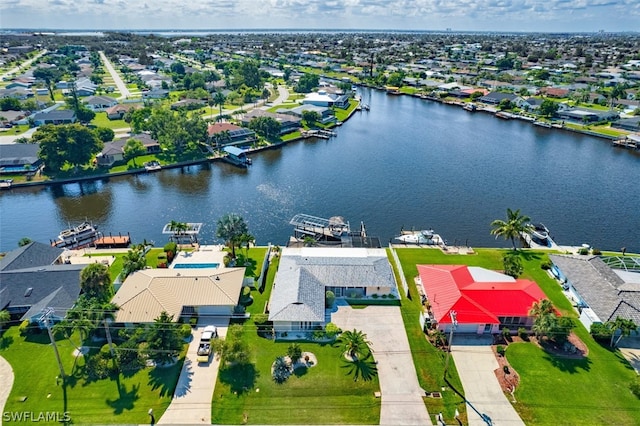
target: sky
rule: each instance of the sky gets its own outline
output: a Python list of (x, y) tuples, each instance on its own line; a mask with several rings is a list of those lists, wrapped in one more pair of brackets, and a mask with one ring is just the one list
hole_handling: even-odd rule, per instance
[(640, 0), (1, 0), (0, 5), (0, 28), (116, 30), (157, 29), (202, 29), (213, 30), (232, 29), (323, 29), (420, 30), (441, 31), (449, 28), (453, 31), (500, 31), (551, 32), (640, 31)]

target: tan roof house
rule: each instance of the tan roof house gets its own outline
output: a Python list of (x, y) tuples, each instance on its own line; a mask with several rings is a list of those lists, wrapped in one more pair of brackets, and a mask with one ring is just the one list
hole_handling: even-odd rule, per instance
[(230, 316), (238, 302), (242, 286), (245, 268), (228, 268), (218, 269), (206, 268), (204, 269), (145, 269), (134, 273), (127, 278), (111, 301), (120, 307), (115, 320), (121, 323), (150, 323), (164, 311), (173, 316), (176, 320), (183, 316), (190, 316), (194, 314), (200, 316)]

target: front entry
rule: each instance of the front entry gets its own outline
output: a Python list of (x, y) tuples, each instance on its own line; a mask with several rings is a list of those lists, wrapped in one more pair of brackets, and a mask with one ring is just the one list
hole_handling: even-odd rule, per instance
[(485, 324), (483, 333), (485, 334), (490, 333), (492, 328), (492, 324)]

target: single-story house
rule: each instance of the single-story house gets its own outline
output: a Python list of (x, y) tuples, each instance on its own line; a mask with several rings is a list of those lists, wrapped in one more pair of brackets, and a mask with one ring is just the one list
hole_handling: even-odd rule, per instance
[(223, 122), (217, 122), (208, 126), (208, 135), (209, 139), (216, 142), (216, 144), (221, 146), (228, 145), (235, 145), (250, 144), (254, 142), (256, 137), (255, 132), (249, 129), (229, 123)]
[(259, 109), (254, 109), (243, 116), (242, 121), (243, 126), (248, 126), (252, 119), (260, 117), (269, 117), (274, 119), (280, 123), (280, 135), (298, 130), (301, 126), (301, 118), (292, 115), (273, 113)]
[(546, 95), (547, 97), (558, 98), (564, 98), (568, 96), (570, 92), (570, 90), (562, 88), (554, 87), (545, 87), (540, 89), (540, 93)]
[(75, 111), (71, 110), (54, 110), (47, 112), (42, 112), (35, 114), (33, 118), (36, 125), (55, 124), (70, 124), (75, 122), (76, 118)]
[(524, 99), (517, 105), (521, 108), (528, 110), (528, 111), (537, 110), (539, 109), (544, 99), (540, 98), (528, 97), (530, 98)]
[(107, 117), (111, 120), (123, 119), (124, 115), (128, 112), (135, 109), (139, 108), (139, 104), (117, 104), (105, 110)]
[(611, 127), (634, 132), (640, 132), (640, 116), (634, 116), (634, 117), (622, 119), (615, 121), (611, 123)]
[(15, 80), (5, 86), (5, 89), (14, 89), (18, 88), (19, 89), (30, 89), (32, 85), (32, 83), (28, 81), (25, 81)]
[(276, 333), (311, 330), (324, 327), (327, 320), (325, 313), (325, 296), (327, 291), (332, 291), (336, 297), (358, 298), (387, 295), (397, 296), (397, 289), (393, 273), (384, 249), (352, 248), (332, 248), (305, 247), (301, 248), (283, 248), (269, 304), (269, 321), (273, 322)]
[(102, 151), (96, 157), (98, 165), (108, 167), (112, 165), (116, 162), (124, 160), (124, 147), (127, 141), (132, 138), (140, 141), (146, 149), (146, 153), (149, 154), (157, 153), (161, 151), (158, 141), (154, 139), (147, 133), (141, 133), (117, 139), (113, 141), (105, 143)]
[(276, 113), (287, 115), (291, 115), (296, 117), (301, 118), (304, 111), (315, 111), (320, 117), (320, 122), (325, 124), (337, 121), (336, 117), (335, 117), (333, 112), (330, 108), (307, 104), (308, 105), (301, 105), (297, 107), (289, 109), (283, 108), (278, 109)]
[(308, 105), (314, 105), (322, 107), (328, 107), (335, 106), (339, 108), (346, 109), (349, 104), (349, 97), (346, 95), (331, 94), (324, 90), (320, 90), (317, 92), (313, 92), (306, 95), (302, 102), (303, 104)]
[(518, 97), (516, 94), (510, 93), (496, 92), (492, 92), (488, 94), (479, 98), (479, 101), (490, 104), (498, 105), (502, 100), (507, 99), (512, 102), (515, 102)]
[(105, 96), (91, 96), (83, 100), (83, 102), (87, 107), (89, 109), (96, 112), (104, 111), (118, 104), (117, 100), (113, 98)]
[(176, 319), (193, 315), (202, 316), (232, 316), (234, 307), (238, 304), (244, 277), (245, 268), (201, 269), (168, 269), (160, 268), (139, 270), (128, 276), (111, 301), (120, 307), (116, 315), (116, 322), (123, 323), (152, 323), (164, 310)]
[(499, 332), (504, 326), (514, 331), (521, 327), (532, 327), (533, 319), (528, 313), (534, 303), (547, 297), (534, 281), (514, 278), (501, 273), (483, 268), (458, 265), (417, 265), (420, 280), (430, 311), (430, 318), (441, 331), (449, 331), (452, 323), (450, 312), (455, 311), (457, 325), (455, 329), (456, 333), (494, 334)]
[(25, 100), (30, 97), (35, 96), (31, 90), (18, 87), (9, 89), (8, 88), (0, 89), (0, 98), (15, 98), (21, 100)]
[(50, 307), (54, 309), (50, 317), (53, 322), (63, 320), (67, 310), (73, 307), (80, 293), (80, 273), (85, 265), (64, 264), (60, 258), (65, 250), (37, 242), (32, 242), (8, 253), (4, 258), (0, 259), (0, 310), (7, 310), (13, 318), (39, 323), (40, 327), (44, 328), (43, 314), (46, 308)]
[(40, 168), (42, 164), (42, 160), (38, 157), (39, 145), (37, 144), (0, 144), (0, 173), (21, 173), (34, 172)]
[(142, 98), (145, 99), (161, 99), (165, 98), (169, 96), (169, 90), (161, 89), (152, 89), (154, 90), (147, 91), (143, 91), (142, 94)]
[(10, 127), (18, 123), (17, 122), (21, 120), (26, 119), (28, 113), (24, 111), (18, 111), (9, 110), (5, 111), (0, 111), (0, 127)]
[(171, 104), (170, 108), (173, 110), (177, 110), (182, 108), (187, 109), (195, 109), (200, 108), (206, 105), (205, 101), (198, 99), (184, 99)]
[(553, 264), (552, 271), (577, 303), (580, 313), (580, 320), (588, 330), (593, 323), (604, 323), (614, 320), (618, 317), (634, 321), (634, 323), (640, 325), (640, 273), (612, 269), (599, 256), (569, 255), (549, 255)]
[(605, 111), (582, 108), (572, 108), (574, 109), (559, 110), (556, 115), (559, 119), (571, 121), (584, 122), (594, 122), (614, 120), (618, 118), (619, 116), (618, 112), (609, 110)]

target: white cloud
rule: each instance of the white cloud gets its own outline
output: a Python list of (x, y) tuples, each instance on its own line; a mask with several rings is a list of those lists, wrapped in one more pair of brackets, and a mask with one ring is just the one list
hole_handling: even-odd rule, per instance
[(634, 0), (231, 0), (156, 0), (152, 2), (113, 0), (6, 0), (0, 3), (0, 26), (4, 28), (18, 27), (37, 28), (89, 28), (118, 29), (165, 28), (170, 29), (299, 28), (405, 29), (437, 30), (449, 27), (455, 30), (532, 31), (593, 31), (601, 28), (610, 31), (637, 30), (640, 19), (640, 1)]

